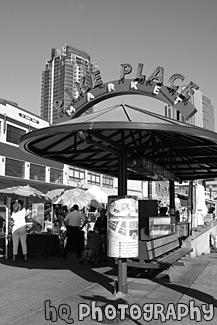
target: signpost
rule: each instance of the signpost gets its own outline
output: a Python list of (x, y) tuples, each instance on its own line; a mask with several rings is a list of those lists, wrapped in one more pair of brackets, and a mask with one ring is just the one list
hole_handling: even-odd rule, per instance
[(116, 258), (132, 258), (138, 256), (138, 198), (130, 196), (109, 196), (108, 201), (108, 222), (107, 227), (108, 249), (108, 256)]
[(118, 258), (118, 294), (127, 294), (128, 290), (127, 279), (127, 258), (137, 257), (138, 255), (138, 198), (134, 196), (129, 196), (109, 196), (108, 201), (108, 214), (107, 225), (108, 247), (108, 256)]

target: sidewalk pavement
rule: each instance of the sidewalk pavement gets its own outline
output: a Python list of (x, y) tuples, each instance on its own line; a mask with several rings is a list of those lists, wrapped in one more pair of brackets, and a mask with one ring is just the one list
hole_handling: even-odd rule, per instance
[[(208, 324), (212, 325), (217, 324), (217, 253), (210, 254), (193, 258), (187, 257), (183, 259), (186, 266), (175, 266), (152, 277), (145, 271), (128, 268), (128, 295), (122, 296), (114, 293), (114, 280), (117, 280), (117, 265), (110, 261), (101, 265), (93, 266), (87, 263), (81, 265), (71, 252), (66, 260), (60, 257), (32, 258), (27, 263), (20, 259), (15, 263), (0, 257), (0, 325), (13, 324), (20, 325), (71, 324), (74, 320), (74, 324), (123, 324), (127, 325), (156, 324)], [(121, 313), (117, 313), (117, 304), (121, 304), (124, 306)], [(98, 321), (90, 317), (102, 315), (103, 319)], [(156, 320), (151, 320), (152, 311), (155, 311)], [(94, 311), (94, 307), (100, 307), (97, 315)], [(193, 320), (187, 315), (187, 311), (191, 312)], [(83, 321), (79, 320), (83, 315)], [(121, 319), (125, 315), (125, 320)], [(114, 315), (118, 317), (113, 319)]]

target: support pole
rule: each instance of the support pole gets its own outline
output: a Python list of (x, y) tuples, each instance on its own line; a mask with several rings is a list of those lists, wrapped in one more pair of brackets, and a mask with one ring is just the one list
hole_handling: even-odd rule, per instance
[(152, 192), (152, 181), (148, 181), (148, 199), (151, 200), (153, 199)]
[[(118, 182), (118, 194), (119, 196), (123, 196), (127, 195), (127, 156), (125, 152), (121, 152), (119, 157), (119, 161)], [(127, 294), (128, 290), (127, 279), (127, 259), (125, 258), (119, 258), (118, 261), (118, 292), (125, 294)]]
[(170, 216), (175, 216), (175, 190), (174, 181), (170, 180), (169, 182), (169, 186), (170, 200)]
[(5, 259), (8, 259), (9, 251), (9, 230), (8, 232), (9, 228), (9, 210), (7, 206), (5, 207), (6, 211), (6, 225), (5, 240)]
[(190, 181), (189, 184), (189, 188), (188, 201), (188, 205), (190, 210), (190, 214), (189, 218), (190, 222), (189, 227), (190, 228), (189, 231), (189, 235), (192, 235), (192, 230), (194, 222), (193, 218), (195, 217), (195, 206), (194, 202), (195, 196), (195, 190), (193, 181)]

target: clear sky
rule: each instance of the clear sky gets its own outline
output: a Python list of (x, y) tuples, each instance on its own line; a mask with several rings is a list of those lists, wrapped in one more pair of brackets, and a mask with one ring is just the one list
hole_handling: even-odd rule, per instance
[[(50, 57), (51, 48), (59, 48), (67, 44), (85, 50), (90, 56), (92, 61), (98, 61), (103, 81), (118, 80), (120, 73), (120, 63), (130, 63), (134, 71), (127, 78), (134, 78), (139, 61), (144, 64), (143, 72), (148, 77), (158, 65), (165, 68), (164, 85), (166, 85), (170, 76), (177, 72), (185, 76), (185, 84), (192, 80), (199, 85), (201, 91), (212, 100), (216, 112), (217, 106), (217, 43), (216, 39), (217, 31), (217, 0), (58, 0), (2, 0), (0, 6), (0, 37), (1, 45), (0, 68), (0, 97), (6, 99), (17, 102), (19, 106), (36, 114), (40, 115), (41, 74), (46, 62)], [(129, 97), (124, 97), (124, 102), (142, 107), (155, 110), (159, 105), (158, 101), (135, 96), (133, 100)], [(121, 98), (115, 97), (116, 103), (123, 102)], [(215, 121), (217, 130), (217, 116), (215, 112)]]

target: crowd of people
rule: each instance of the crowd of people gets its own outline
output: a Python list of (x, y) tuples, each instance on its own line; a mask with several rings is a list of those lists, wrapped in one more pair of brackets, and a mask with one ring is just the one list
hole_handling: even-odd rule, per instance
[[(33, 223), (31, 230), (33, 232), (40, 232), (43, 230), (44, 233), (57, 234), (60, 240), (60, 245), (62, 249), (62, 255), (65, 260), (69, 252), (73, 251), (76, 253), (76, 257), (80, 258), (82, 257), (82, 253), (87, 246), (89, 237), (87, 235), (90, 229), (95, 235), (96, 233), (97, 239), (100, 244), (101, 260), (105, 259), (107, 256), (107, 210), (102, 206), (95, 215), (94, 223), (90, 227), (90, 219), (88, 220), (87, 208), (79, 209), (79, 205), (75, 204), (69, 209), (65, 206), (54, 206), (53, 215), (51, 213), (51, 209), (45, 209), (44, 215), (43, 226), (37, 222)], [(32, 214), (31, 207), (26, 208), (20, 204), (21, 203), (16, 199), (12, 207), (11, 222), (11, 234), (13, 246), (13, 261), (16, 261), (18, 253), (19, 242), (21, 243), (22, 251), (24, 257), (24, 261), (28, 261), (27, 254), (28, 256), (27, 245), (28, 221)], [(169, 211), (167, 206), (159, 206), (159, 216), (167, 216)], [(180, 223), (181, 214), (178, 208), (175, 212), (175, 221)], [(113, 205), (109, 204), (109, 214), (111, 214), (111, 209), (113, 209)], [(0, 223), (0, 230), (2, 229), (3, 223)]]
[[(84, 232), (83, 230), (86, 225), (86, 231), (88, 232), (90, 225), (88, 228), (88, 218), (84, 208), (80, 210), (78, 205), (74, 203), (73, 207), (68, 210), (66, 206), (61, 208), (57, 207), (54, 211), (54, 216), (52, 219), (50, 210), (45, 211), (43, 232), (53, 233), (55, 225), (58, 229), (59, 239), (63, 239), (63, 258), (66, 259), (69, 252), (75, 251), (76, 257), (80, 258), (85, 247)], [(31, 214), (31, 208), (26, 209), (23, 205), (23, 208), (17, 199), (12, 207), (11, 222), (11, 230), (13, 249), (13, 257), (12, 261), (16, 261), (18, 253), (19, 241), (21, 244), (22, 252), (24, 257), (24, 261), (28, 261), (27, 254), (28, 256), (27, 237), (28, 229), (27, 224)], [(99, 212), (92, 230), (98, 235), (101, 247), (101, 257), (105, 258), (107, 254), (107, 217), (105, 208), (101, 208)], [(41, 226), (36, 222), (32, 226), (32, 232), (41, 232)], [(40, 226), (40, 229), (36, 228)]]

